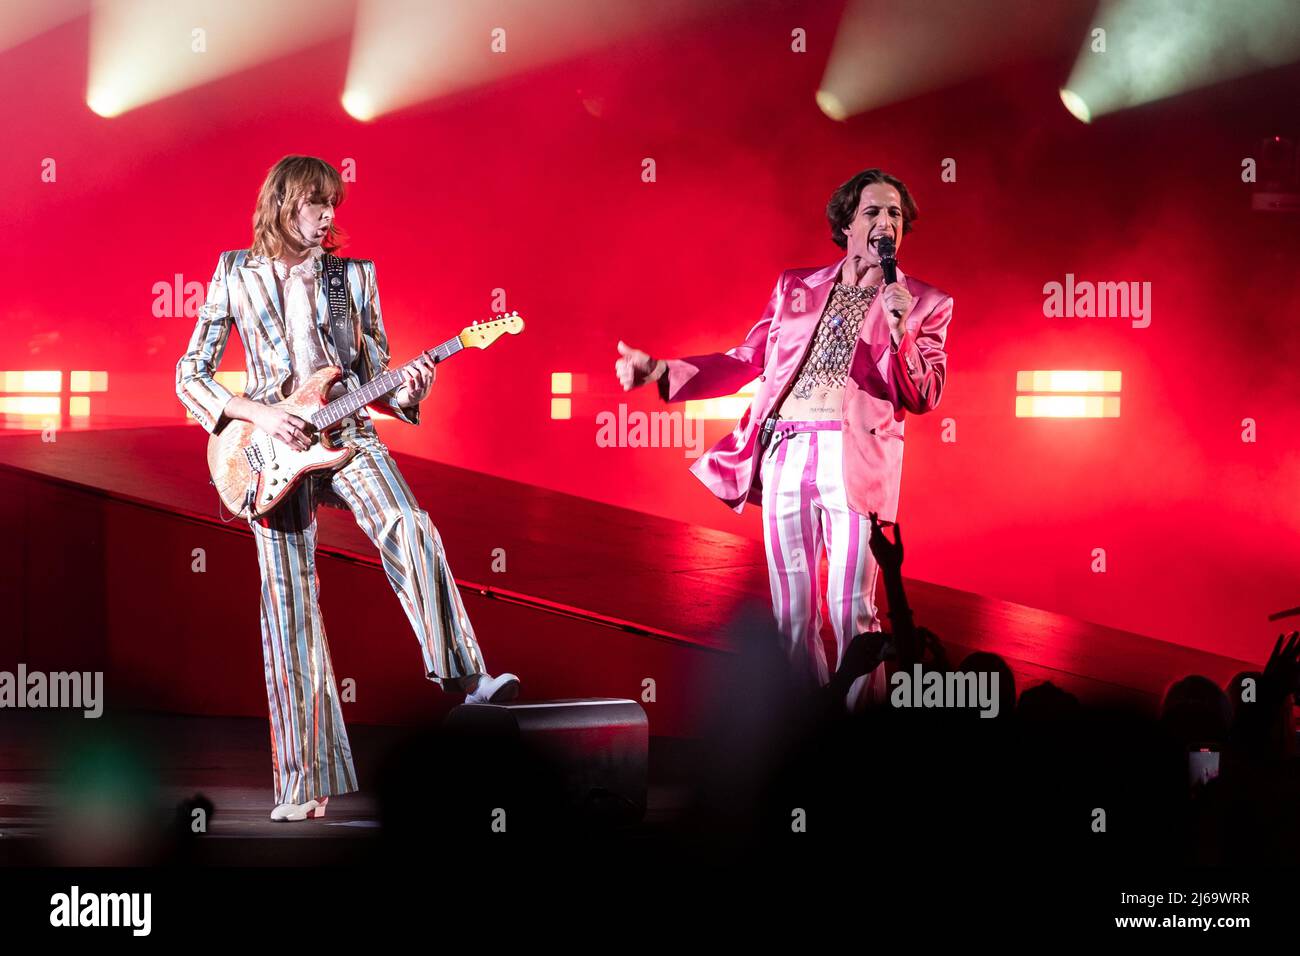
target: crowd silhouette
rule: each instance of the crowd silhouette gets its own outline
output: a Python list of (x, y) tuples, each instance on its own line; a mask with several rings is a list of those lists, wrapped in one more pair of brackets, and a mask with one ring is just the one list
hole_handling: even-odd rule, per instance
[[(1018, 691), (1011, 667), (997, 654), (975, 651), (953, 666), (940, 636), (914, 622), (902, 579), (903, 543), (897, 524), (891, 542), (873, 514), (870, 547), (881, 568), (891, 630), (857, 635), (829, 684), (819, 689), (799, 685), (779, 651), (780, 640), (753, 640), (761, 621), (745, 622), (749, 662), (720, 704), (694, 833), (699, 837), (721, 828), (742, 841), (782, 839), (801, 818), (808, 836), (817, 834), (897, 860), (956, 855), (965, 865), (1039, 857), (1080, 866), (1115, 864), (1278, 864), (1300, 862), (1300, 827), (1294, 810), (1300, 776), (1292, 702), (1300, 676), (1300, 633), (1279, 636), (1262, 671), (1238, 673), (1224, 688), (1197, 674), (1170, 685), (1156, 713), (1138, 706), (1086, 703), (1049, 681)], [(997, 676), (999, 707), (993, 720), (972, 706), (914, 709), (878, 699), (864, 707), (850, 688), (883, 662), (891, 672), (956, 673)], [(751, 717), (758, 701), (764, 702), (762, 720)]]
[[(1300, 860), (1300, 834), (1294, 810), (1300, 777), (1291, 704), (1300, 676), (1300, 633), (1279, 637), (1261, 671), (1237, 674), (1225, 687), (1193, 674), (1170, 685), (1159, 708), (1086, 703), (1051, 681), (1021, 688), (1006, 659), (978, 650), (953, 664), (941, 636), (916, 623), (902, 582), (903, 544), (897, 525), (891, 542), (874, 516), (870, 546), (881, 568), (890, 630), (857, 635), (827, 686), (797, 676), (767, 608), (749, 608), (733, 624), (739, 654), (725, 681), (708, 688), (709, 709), (684, 780), (689, 795), (673, 813), (640, 820), (614, 795), (596, 794), (581, 807), (561, 795), (561, 771), (519, 741), (461, 740), (433, 729), (386, 769), (380, 788), (385, 849), (397, 857), (478, 844), (479, 829), (443, 821), (480, 821), (491, 807), (515, 806), (505, 855), (563, 846), (567, 858), (633, 844), (648, 862), (656, 858), (674, 867), (784, 859), (797, 866), (831, 858), (870, 869), (893, 865), (949, 867), (966, 882), (984, 870), (1013, 864), (1030, 875), (1051, 864), (1080, 872), (1106, 866), (1292, 863)], [(879, 695), (869, 702), (853, 686), (883, 663), (892, 672), (981, 675), (998, 691), (995, 717), (970, 706), (899, 707)]]

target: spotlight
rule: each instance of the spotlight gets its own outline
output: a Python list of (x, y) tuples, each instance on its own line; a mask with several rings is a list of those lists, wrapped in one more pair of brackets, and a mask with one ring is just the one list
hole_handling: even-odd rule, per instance
[(833, 120), (844, 121), (847, 117), (848, 113), (840, 99), (833, 93), (826, 90), (819, 90), (816, 94), (816, 101), (818, 106), (825, 115)]
[(342, 106), (347, 113), (358, 120), (367, 121), (373, 119), (376, 113), (372, 99), (362, 92), (352, 89), (344, 92), (341, 98)]
[(124, 111), (125, 106), (121, 97), (107, 90), (101, 88), (90, 92), (87, 97), (87, 105), (92, 111), (101, 116), (107, 118), (115, 117)]
[(1076, 118), (1086, 124), (1091, 123), (1091, 113), (1087, 104), (1081, 96), (1067, 88), (1061, 88), (1059, 92), (1060, 98), (1066, 109)]

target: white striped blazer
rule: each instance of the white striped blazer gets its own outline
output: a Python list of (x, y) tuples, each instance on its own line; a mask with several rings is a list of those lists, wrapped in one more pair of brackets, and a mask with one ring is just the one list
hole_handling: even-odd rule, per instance
[[(278, 402), (292, 370), (279, 287), (269, 257), (249, 254), (249, 249), (222, 252), (186, 352), (176, 365), (176, 392), (181, 402), (209, 432), (217, 432), (226, 424), (222, 411), (234, 394), (215, 380), (215, 373), (224, 353), (232, 326), (236, 327), (245, 352), (247, 379), (244, 395), (253, 401)], [(331, 332), (323, 337), (329, 361), (343, 369), (343, 383), (352, 392), (387, 370), (390, 357), (372, 260), (344, 258), (349, 294), (348, 318), (336, 323), (330, 313), (322, 258), (317, 258), (316, 314)], [(419, 405), (398, 406), (389, 395), (370, 404), (411, 424), (419, 423)], [(369, 417), (362, 408), (358, 416)]]

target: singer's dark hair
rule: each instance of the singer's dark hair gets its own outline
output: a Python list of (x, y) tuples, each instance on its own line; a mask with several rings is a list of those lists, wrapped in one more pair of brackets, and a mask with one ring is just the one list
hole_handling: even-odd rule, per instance
[(832, 196), (827, 206), (827, 218), (830, 225), (832, 240), (842, 249), (847, 248), (847, 239), (843, 230), (849, 227), (857, 213), (863, 189), (870, 184), (885, 183), (898, 190), (902, 202), (903, 235), (910, 234), (913, 224), (919, 215), (917, 206), (906, 185), (899, 179), (877, 168), (870, 168), (858, 173), (838, 188)]

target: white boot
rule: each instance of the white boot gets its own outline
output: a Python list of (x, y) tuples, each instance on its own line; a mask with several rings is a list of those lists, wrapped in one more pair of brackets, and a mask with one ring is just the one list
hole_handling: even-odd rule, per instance
[(495, 703), (500, 703), (512, 700), (517, 696), (519, 688), (519, 680), (514, 674), (504, 673), (496, 677), (483, 673), (474, 691), (466, 695), (466, 703), (480, 704)]
[(311, 818), (323, 817), (329, 797), (321, 797), (302, 804), (287, 803), (279, 805), (271, 812), (271, 820), (278, 822), (296, 822)]

